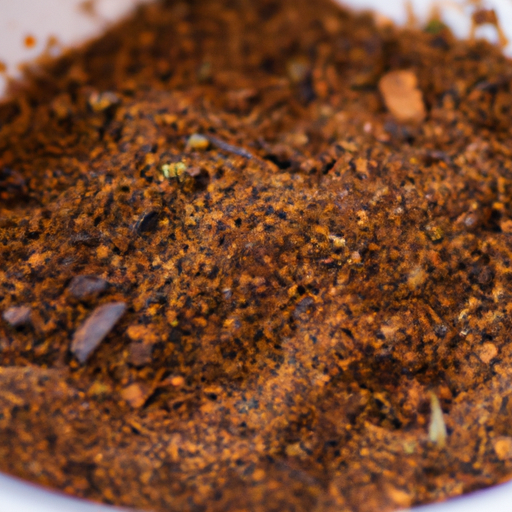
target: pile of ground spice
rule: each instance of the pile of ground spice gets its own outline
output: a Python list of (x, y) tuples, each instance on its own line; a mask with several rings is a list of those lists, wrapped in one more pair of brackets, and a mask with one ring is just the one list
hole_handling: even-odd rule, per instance
[(422, 32), (375, 25), (371, 15), (354, 15), (325, 0), (197, 0), (151, 3), (95, 41), (33, 72), (0, 108), (0, 470), (83, 497), (152, 511), (386, 511), (457, 495), (502, 481), (512, 476), (512, 255), (511, 62), (486, 42), (459, 42), (439, 23)]

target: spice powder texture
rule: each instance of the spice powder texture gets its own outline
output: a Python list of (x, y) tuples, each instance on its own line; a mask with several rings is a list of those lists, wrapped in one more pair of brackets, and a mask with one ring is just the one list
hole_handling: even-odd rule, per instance
[(442, 26), (433, 33), (376, 26), (371, 15), (354, 15), (326, 0), (197, 0), (157, 2), (146, 6), (96, 40), (34, 70), (0, 107), (0, 470), (92, 500), (154, 511), (387, 511), (457, 495), (506, 480), (512, 473), (512, 265), (511, 62), (486, 42), (459, 42)]

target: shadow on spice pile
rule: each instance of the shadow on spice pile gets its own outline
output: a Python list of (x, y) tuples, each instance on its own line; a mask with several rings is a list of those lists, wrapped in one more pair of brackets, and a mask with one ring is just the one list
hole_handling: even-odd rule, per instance
[(386, 511), (456, 495), (506, 479), (512, 472), (511, 303), (511, 62), (486, 42), (458, 42), (442, 24), (426, 32), (376, 26), (371, 15), (353, 15), (326, 0), (200, 0), (149, 4), (98, 39), (33, 72), (0, 108), (0, 470), (94, 500), (156, 511)]

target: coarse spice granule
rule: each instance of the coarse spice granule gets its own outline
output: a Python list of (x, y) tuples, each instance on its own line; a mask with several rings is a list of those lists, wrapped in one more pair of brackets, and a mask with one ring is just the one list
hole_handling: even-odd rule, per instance
[(383, 512), (453, 496), (506, 480), (512, 475), (512, 225), (511, 62), (487, 42), (459, 42), (442, 26), (424, 32), (376, 26), (371, 15), (353, 15), (327, 0), (195, 0), (158, 2), (146, 6), (96, 40), (30, 72), (0, 107), (0, 470), (83, 497), (153, 511), (246, 511)]

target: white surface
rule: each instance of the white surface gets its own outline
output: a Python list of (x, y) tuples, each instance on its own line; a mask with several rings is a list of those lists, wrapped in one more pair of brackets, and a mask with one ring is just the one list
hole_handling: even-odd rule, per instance
[(55, 493), (34, 485), (27, 484), (20, 480), (0, 474), (0, 512), (119, 512), (123, 509), (101, 505)]
[[(103, 30), (108, 23), (124, 15), (137, 3), (142, 0), (96, 0), (97, 18), (86, 15), (80, 7), (84, 0), (0, 0), (0, 61), (7, 64), (9, 73), (15, 75), (18, 64), (35, 58), (43, 51), (50, 36), (56, 36), (60, 42), (66, 46), (81, 41)], [(0, 512), (111, 512), (116, 509), (69, 498), (0, 474)], [(447, 502), (416, 508), (414, 512), (481, 512), (487, 510), (494, 512), (512, 512), (512, 482)], [(375, 9), (398, 23), (403, 23), (406, 19), (404, 0), (343, 0), (345, 4), (356, 8)], [(464, 37), (468, 35), (470, 24), (468, 16), (462, 14), (445, 0), (440, 0), (444, 19), (458, 36)], [(505, 31), (512, 42), (512, 0), (490, 0), (484, 6), (496, 8)], [(431, 0), (413, 0), (412, 4), (419, 19), (423, 21), (428, 17)], [(37, 44), (32, 50), (24, 47), (25, 36), (36, 37)], [(483, 31), (492, 39), (496, 36), (492, 29)], [(0, 76), (0, 94), (4, 85)]]
[[(433, 4), (437, 4), (440, 8), (443, 21), (448, 24), (458, 37), (468, 37), (471, 24), (469, 15), (471, 8), (468, 1), (462, 0), (411, 0), (413, 10), (421, 22), (427, 21)], [(407, 0), (337, 0), (341, 3), (357, 8), (376, 10), (400, 24), (404, 23), (407, 18), (404, 6)], [(512, 41), (512, 0), (481, 0), (481, 6), (487, 8), (495, 8), (503, 29), (510, 41)], [(477, 36), (484, 36), (493, 41), (497, 40), (495, 30), (489, 26), (478, 29)], [(512, 43), (506, 49), (507, 54), (512, 53)], [(512, 504), (510, 510), (512, 512)]]
[(480, 491), (441, 503), (423, 506), (415, 508), (410, 512), (512, 512), (512, 482), (498, 486)]
[[(55, 37), (64, 47), (91, 37), (100, 32), (111, 22), (118, 19), (130, 11), (136, 4), (146, 0), (97, 0), (93, 1), (97, 15), (93, 16), (86, 13), (82, 7), (84, 0), (0, 0), (0, 62), (5, 63), (9, 75), (17, 77), (19, 64), (33, 60), (43, 53), (51, 37)], [(36, 43), (33, 48), (27, 48), (24, 43), (26, 36), (35, 37)], [(5, 77), (0, 74), (0, 96), (5, 86)]]

